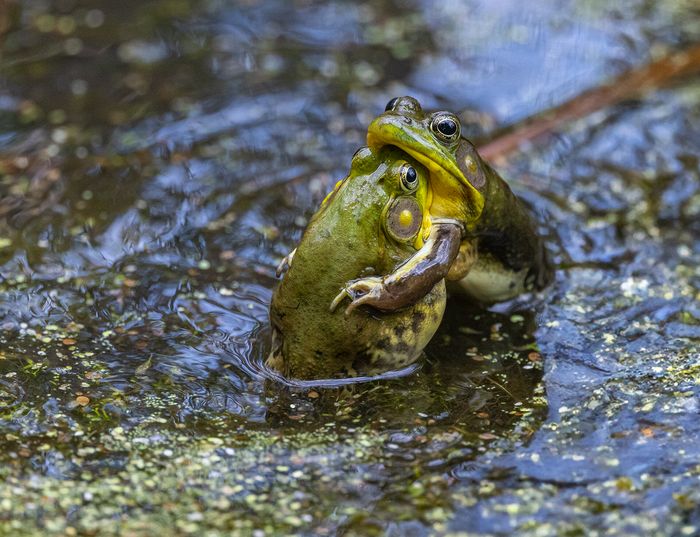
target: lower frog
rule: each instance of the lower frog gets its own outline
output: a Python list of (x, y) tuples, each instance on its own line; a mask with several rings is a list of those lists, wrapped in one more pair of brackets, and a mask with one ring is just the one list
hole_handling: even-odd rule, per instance
[(362, 148), (354, 155), (349, 175), (337, 184), (310, 221), (297, 248), (282, 262), (279, 272), (287, 270), (271, 301), (272, 350), (265, 364), (289, 378), (311, 379), (373, 375), (406, 366), (417, 359), (438, 328), (445, 308), (446, 294), (444, 281), (456, 259), (465, 264), (470, 264), (469, 256), (459, 249), (464, 229), (459, 222), (448, 219), (433, 221), (425, 215), (429, 204), (428, 173), (424, 166), (400, 150), (385, 147), (377, 150)]

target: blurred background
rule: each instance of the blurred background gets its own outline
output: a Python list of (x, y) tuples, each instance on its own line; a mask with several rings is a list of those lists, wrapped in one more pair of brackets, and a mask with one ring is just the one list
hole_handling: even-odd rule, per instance
[(480, 141), (621, 74), (700, 42), (700, 11), (695, 0), (555, 0), (527, 4), (513, 0), (327, 2), (190, 0), (0, 1), (0, 534), (78, 535), (230, 534), (253, 535), (433, 535), (459, 531), (497, 535), (627, 534), (692, 535), (700, 530), (700, 428), (699, 424), (700, 254), (700, 78), (688, 77), (586, 117), (498, 163), (498, 169), (537, 214), (559, 270), (556, 284), (540, 298), (483, 311), (455, 296), (420, 371), (409, 376), (354, 386), (287, 387), (266, 379), (260, 365), (268, 349), (267, 312), (277, 262), (293, 248), (309, 218), (332, 185), (347, 172), (353, 152), (363, 144), (367, 125), (393, 96), (414, 95), (426, 107), (459, 112), (469, 135)]

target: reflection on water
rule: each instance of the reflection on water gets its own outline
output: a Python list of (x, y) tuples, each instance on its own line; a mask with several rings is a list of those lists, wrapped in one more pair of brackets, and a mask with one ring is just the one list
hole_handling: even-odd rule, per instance
[(413, 94), (428, 106), (458, 110), (483, 121), (475, 130), (485, 132), (554, 105), (626, 67), (698, 39), (698, 8), (691, 2), (629, 1), (624, 9), (595, 1), (532, 6), (524, 17), (520, 2), (313, 2), (169, 0), (102, 2), (28, 0), (6, 4), (0, 20), (0, 240), (0, 532), (111, 534), (118, 519), (126, 533), (149, 535), (155, 527), (174, 532), (423, 535), (456, 531), (550, 535), (599, 528), (625, 534), (663, 531), (692, 534), (698, 524), (698, 390), (700, 181), (697, 156), (699, 95), (697, 79), (605, 112), (500, 168), (540, 217), (560, 268), (556, 285), (538, 300), (482, 311), (453, 296), (443, 324), (419, 369), (404, 376), (348, 386), (289, 386), (265, 377), (260, 365), (267, 350), (267, 312), (277, 262), (296, 243), (307, 219), (336, 179), (343, 176), (371, 118), (394, 95)]

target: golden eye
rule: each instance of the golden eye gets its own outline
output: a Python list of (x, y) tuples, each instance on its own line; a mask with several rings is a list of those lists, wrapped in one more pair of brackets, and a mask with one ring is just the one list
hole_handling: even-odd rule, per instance
[(443, 112), (434, 115), (431, 121), (430, 127), (432, 131), (440, 141), (447, 143), (451, 143), (459, 139), (460, 135), (460, 123), (456, 116), (452, 114)]
[(417, 172), (414, 167), (408, 164), (404, 164), (400, 170), (400, 176), (401, 186), (403, 190), (410, 193), (416, 190), (418, 186), (419, 182), (418, 176)]

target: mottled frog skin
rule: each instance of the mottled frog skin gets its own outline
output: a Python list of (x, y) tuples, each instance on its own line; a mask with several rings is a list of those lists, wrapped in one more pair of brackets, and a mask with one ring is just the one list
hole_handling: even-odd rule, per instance
[[(418, 358), (440, 324), (445, 306), (445, 271), (436, 281), (430, 269), (429, 283), (425, 284), (424, 271), (445, 256), (454, 256), (459, 246), (458, 226), (452, 225), (433, 225), (425, 215), (428, 202), (428, 172), (420, 163), (403, 152), (391, 147), (375, 149), (362, 148), (354, 155), (349, 175), (337, 184), (310, 221), (297, 248), (285, 260), (282, 268), (288, 268), (271, 301), (270, 316), (273, 338), (272, 349), (266, 364), (288, 378), (315, 379), (373, 375), (406, 366)], [(373, 304), (373, 291), (377, 288), (388, 290), (381, 304)], [(419, 296), (403, 293), (405, 278), (411, 281)]]
[(458, 221), (463, 227), (462, 252), (476, 253), (477, 261), (460, 266), (455, 265), (448, 278), (459, 280), (461, 287), (476, 299), (486, 303), (507, 300), (525, 292), (543, 289), (553, 279), (553, 272), (535, 222), (525, 206), (512, 192), (506, 183), (479, 155), (471, 142), (461, 136), (459, 118), (448, 111), (424, 112), (418, 101), (411, 97), (400, 97), (390, 100), (384, 112), (371, 123), (368, 129), (367, 142), (369, 147), (376, 150), (386, 146), (396, 147), (406, 152), (427, 168), (430, 176), (428, 188), (428, 205), (425, 218), (434, 222), (445, 219)]

